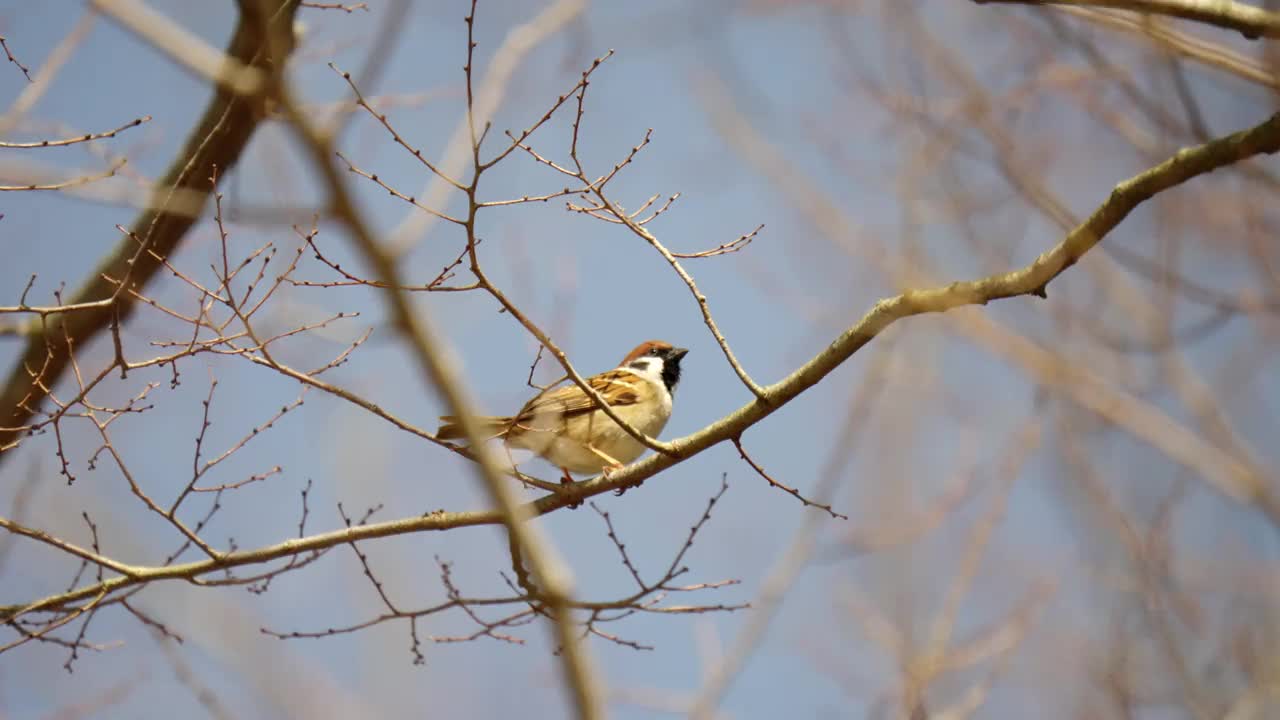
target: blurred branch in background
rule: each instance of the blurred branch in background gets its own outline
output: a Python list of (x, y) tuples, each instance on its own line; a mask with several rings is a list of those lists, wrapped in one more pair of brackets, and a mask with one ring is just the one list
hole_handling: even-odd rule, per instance
[[(444, 713), (481, 715), (426, 647), (465, 642), (498, 654), (533, 644), (557, 656), (564, 702), (578, 718), (656, 709), (702, 718), (767, 712), (762, 686), (802, 715), (852, 701), (871, 718), (996, 717), (1029, 690), (1049, 717), (1138, 717), (1151, 707), (1199, 718), (1269, 716), (1279, 678), (1274, 544), (1280, 516), (1273, 429), (1280, 276), (1277, 234), (1276, 10), (1237, 2), (986, 2), (940, 6), (885, 3), (708, 3), (659, 15), (661, 42), (632, 22), (618, 39), (652, 43), (690, 85), (636, 93), (636, 47), (607, 51), (597, 7), (561, 0), (507, 22), (498, 0), (449, 5), (449, 22), (412, 6), (244, 0), (225, 52), (137, 0), (102, 0), (91, 5), (215, 93), (161, 182), (146, 181), (116, 136), (163, 113), (124, 107), (111, 121), (75, 119), (91, 131), (46, 133), (33, 113), (63, 66), (92, 41), (90, 11), (29, 75), (5, 45), (19, 90), (0, 123), (0, 145), (4, 200), (53, 222), (42, 202), (87, 199), (144, 208), (76, 292), (47, 291), (50, 270), (12, 251), (23, 272), (0, 308), (15, 365), (0, 394), (0, 451), (9, 484), (0, 518), (0, 651), (96, 673), (86, 653), (130, 653), (96, 637), (142, 632), (162, 645), (167, 671), (212, 716), (247, 714), (220, 686), (246, 684), (279, 709), (311, 678), (265, 689), (248, 641), (217, 638), (208, 628), (300, 642), (323, 638), (317, 681), (331, 713), (350, 716), (414, 706), (439, 682)], [(482, 405), (533, 386), (542, 354), (651, 454), (618, 471), (565, 485), (530, 475), (488, 443), (475, 419)], [(681, 383), (683, 438), (652, 438), (624, 421), (575, 368), (586, 359), (536, 301), (582, 263), (579, 334), (600, 347), (643, 332), (700, 333), (718, 346)], [(351, 24), (367, 14), (379, 20), (359, 73), (321, 32), (325, 69), (300, 60), (299, 6)], [(701, 660), (678, 689), (636, 690), (640, 677), (682, 653), (683, 616), (699, 617)], [(519, 697), (524, 715), (541, 706), (501, 672), (532, 663), (481, 655), (489, 669), (468, 678), (487, 696)], [(804, 59), (805, 78), (769, 53), (728, 53), (757, 23)], [(569, 72), (529, 86), (546, 47), (572, 31)], [(285, 203), (227, 207), (219, 189), (234, 166), (254, 198), (296, 194)], [(417, 64), (409, 92), (377, 93), (410, 36)], [(384, 694), (391, 660), (405, 648), (424, 679)], [(455, 446), (421, 425), (437, 411), (460, 417), (468, 444)], [(124, 682), (92, 704), (127, 707), (142, 685)], [(89, 152), (88, 165), (36, 161), (51, 147)], [(262, 136), (267, 169), (237, 163), (253, 135)], [(221, 592), (243, 588), (261, 615), (230, 610)], [(324, 674), (352, 660), (354, 698)], [(489, 377), (518, 355), (515, 380)], [(694, 108), (676, 134), (658, 125)], [(438, 63), (445, 90), (422, 90)], [(721, 579), (687, 581), (694, 563)], [(795, 673), (797, 650), (818, 672)], [(389, 154), (353, 141), (365, 131)], [(50, 484), (39, 460), (68, 481)], [(807, 697), (823, 681), (832, 697)]]
[[(88, 305), (84, 311), (46, 316), (22, 333), (26, 338), (26, 349), (0, 389), (0, 462), (4, 461), (25, 435), (35, 428), (27, 424), (43, 403), (51, 387), (58, 382), (71, 361), (72, 348), (86, 345), (91, 339), (134, 311), (136, 300), (125, 290), (142, 288), (163, 266), (159, 259), (171, 256), (196, 220), (191, 212), (170, 212), (163, 201), (155, 209), (145, 211), (133, 224), (132, 235), (121, 240), (115, 251), (108, 255), (68, 299), (72, 305)], [(220, 87), (157, 190), (162, 195), (194, 189), (204, 190), (201, 206), (208, 202), (208, 178), (233, 168), (262, 117), (261, 98), (242, 95), (239, 85), (235, 92)], [(265, 27), (250, 23), (244, 13), (223, 54), (233, 62), (260, 68), (272, 63), (282, 66), (293, 46), (292, 23), (297, 7), (296, 0), (284, 0), (273, 7), (271, 31), (279, 36), (272, 46), (284, 54), (272, 58), (266, 53)], [(141, 18), (132, 26), (139, 30), (148, 26)], [(144, 7), (137, 3), (120, 3), (127, 8)], [(143, 237), (141, 248), (133, 241), (132, 236)], [(216, 61), (208, 57), (201, 66), (206, 68)]]
[(1248, 39), (1280, 37), (1280, 15), (1250, 4), (1233, 0), (1218, 0), (1210, 3), (1203, 0), (973, 0), (979, 4), (1016, 4), (1046, 6), (1115, 8), (1146, 14), (1176, 17), (1226, 29), (1235, 30)]
[[(1241, 576), (1260, 571), (1269, 579), (1247, 590), (1228, 579), (1187, 585), (1186, 568), (1221, 552), (1201, 539), (1206, 500), (1186, 485), (1197, 479), (1262, 511), (1273, 531), (1280, 523), (1274, 457), (1262, 426), (1234, 423), (1249, 392), (1268, 394), (1261, 371), (1275, 353), (1275, 244), (1251, 226), (1274, 228), (1274, 164), (1260, 159), (1230, 166), (1236, 173), (1180, 191), (1176, 202), (1156, 202), (1133, 229), (1080, 260), (1087, 278), (1050, 295), (1054, 326), (1026, 334), (1004, 322), (1011, 315), (956, 313), (941, 327), (1028, 372), (1044, 412), (1074, 420), (1054, 432), (1055, 445), (1067, 443), (1092, 465), (1087, 476), (1076, 462), (1061, 471), (1067, 503), (1059, 512), (1080, 523), (1111, 501), (1111, 519), (1151, 538), (1125, 544), (1142, 563), (1160, 556), (1155, 576), (1148, 565), (1100, 582), (1093, 566), (1070, 571), (1074, 584), (1055, 600), (1054, 616), (1084, 613), (1061, 632), (1079, 632), (1079, 643), (1112, 643), (1095, 651), (1109, 662), (1126, 663), (1124, 652), (1143, 659), (1120, 674), (1096, 679), (1109, 689), (1073, 686), (1059, 695), (1090, 717), (1129, 717), (1150, 707), (1178, 707), (1195, 717), (1266, 716), (1275, 677), (1229, 647), (1233, 633), (1254, 633), (1277, 612), (1273, 565), (1265, 538), (1254, 552), (1226, 551)], [(1191, 140), (1229, 107), (1236, 116), (1272, 112), (1274, 97), (1231, 105), (1200, 103), (1208, 81), (1168, 87), (1169, 50), (1271, 89), (1278, 85), (1269, 64), (1202, 37), (1170, 32), (1159, 20), (1061, 5), (1102, 5), (1147, 10), (1167, 3), (1047, 3), (1043, 13), (1011, 16), (987, 29), (1004, 39), (996, 65), (954, 51), (957, 33), (936, 10), (884, 3), (881, 57), (840, 32), (872, 13), (834, 11), (827, 24), (853, 89), (838, 107), (877, 103), (899, 151), (897, 197), (905, 218), (896, 230), (869, 231), (843, 207), (847, 192), (839, 181), (818, 183), (796, 159), (801, 151), (761, 132), (722, 87), (705, 81), (704, 104), (727, 139), (836, 249), (874, 267), (892, 287), (915, 287), (951, 275), (962, 257), (992, 269), (1006, 267), (1010, 253), (1027, 251), (1007, 241), (1009, 218), (1017, 211), (975, 166), (992, 169), (1025, 203), (1068, 234), (1083, 227), (1070, 208), (1100, 172), (1082, 172), (1081, 162), (1105, 166), (1116, 145), (1098, 134), (1110, 133), (1132, 144), (1131, 155), (1144, 164)], [(862, 567), (882, 568), (862, 585), (877, 595), (933, 597), (939, 583), (903, 568), (904, 555), (938, 563), (928, 535), (947, 536), (963, 507), (944, 500), (945, 515), (924, 535), (907, 532), (908, 546), (885, 533), (858, 534), (849, 555)], [(955, 683), (932, 677), (915, 687), (933, 700), (920, 706), (901, 693), (881, 708), (889, 716), (969, 717), (980, 711)], [(1039, 706), (1070, 712), (1047, 697), (1079, 652), (1053, 663), (1060, 647), (1040, 632), (1026, 637), (1019, 652), (1036, 668), (1020, 674), (1037, 688)], [(866, 623), (868, 603), (854, 613), (868, 638), (899, 634), (884, 650), (900, 668), (901, 645), (917, 623), (912, 611)], [(1150, 441), (1160, 458), (1126, 466), (1112, 457), (1118, 429)], [(1137, 32), (1153, 43), (1149, 52), (1093, 41), (1092, 21)], [(1114, 546), (1081, 530), (1082, 553), (1110, 569)], [(1155, 253), (1134, 251), (1132, 237), (1149, 233), (1151, 215), (1161, 219)], [(1125, 625), (1121, 638), (1087, 621), (1112, 609)], [(1079, 105), (1090, 113), (1083, 134), (1064, 135), (1081, 123), (1060, 115), (1062, 106)], [(1266, 19), (1264, 11), (1237, 3), (1194, 3), (1205, 12), (1226, 8)], [(848, 140), (818, 134), (811, 142), (839, 156)], [(1098, 73), (1084, 76), (1062, 40), (1068, 41)], [(1131, 588), (1138, 588), (1145, 628), (1133, 626)], [(1213, 313), (1181, 328), (1175, 321), (1201, 305)], [(861, 504), (881, 508), (878, 497), (894, 491), (866, 488)], [(881, 69), (886, 54), (905, 70), (900, 80)], [(1011, 570), (1007, 561), (987, 575), (1005, 585)], [(1095, 491), (1086, 499), (1070, 486), (1076, 476)], [(1261, 614), (1235, 615), (1237, 604), (1262, 605)], [(1225, 666), (1250, 678), (1239, 683), (1222, 676)], [(900, 438), (911, 465), (919, 447)], [(1161, 496), (1167, 477), (1176, 478), (1175, 491)], [(1049, 34), (1024, 21), (1043, 18)], [(1241, 324), (1257, 333), (1240, 339)], [(1085, 22), (1054, 17), (1064, 11)], [(1056, 188), (1070, 187), (1070, 201)]]

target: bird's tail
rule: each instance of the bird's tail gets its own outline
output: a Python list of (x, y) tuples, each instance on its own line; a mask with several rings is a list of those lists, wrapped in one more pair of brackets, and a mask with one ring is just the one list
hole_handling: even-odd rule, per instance
[[(476, 416), (475, 420), (481, 433), (488, 439), (492, 439), (504, 436), (513, 423), (513, 418), (493, 416)], [(443, 440), (452, 440), (465, 439), (465, 435), (457, 417), (458, 416), (440, 416), (441, 425), (436, 434), (437, 438)]]

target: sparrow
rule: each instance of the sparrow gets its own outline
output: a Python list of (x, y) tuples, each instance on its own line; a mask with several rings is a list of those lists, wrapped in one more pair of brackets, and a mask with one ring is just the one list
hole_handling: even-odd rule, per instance
[[(563, 482), (572, 483), (570, 473), (591, 474), (615, 470), (643, 455), (645, 447), (605, 414), (577, 384), (545, 390), (528, 401), (515, 416), (507, 417), (478, 417), (477, 421), (488, 439), (502, 438), (508, 447), (533, 451), (563, 471)], [(680, 362), (689, 350), (662, 341), (652, 340), (641, 344), (629, 353), (616, 368), (587, 378), (585, 382), (607, 402), (618, 416), (649, 437), (656, 437), (664, 428), (672, 412), (672, 397), (681, 375)], [(463, 438), (463, 434), (455, 416), (442, 416), (437, 438), (448, 440)]]

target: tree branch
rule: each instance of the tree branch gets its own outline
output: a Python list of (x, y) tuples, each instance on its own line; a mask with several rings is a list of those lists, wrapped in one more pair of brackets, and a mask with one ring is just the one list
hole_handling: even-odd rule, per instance
[[(566, 683), (573, 693), (578, 717), (590, 720), (603, 716), (603, 701), (596, 674), (572, 623), (572, 578), (566, 565), (530, 520), (535, 514), (529, 505), (520, 503), (485, 441), (461, 378), (442, 350), (442, 344), (426, 311), (410, 306), (394, 255), (378, 240), (363, 213), (358, 209), (333, 161), (332, 137), (318, 131), (291, 96), (279, 67), (271, 79), (283, 113), (304, 144), (326, 188), (333, 215), (347, 226), (355, 247), (386, 287), (383, 297), (397, 329), (406, 342), (424, 376), (440, 391), (450, 412), (457, 417), (477, 462), (481, 479), (494, 507), (497, 520), (505, 526), (514, 543), (527, 560), (541, 595), (549, 607), (561, 655)], [(468, 83), (470, 74), (475, 8), (474, 0), (467, 21), (468, 31)], [(480, 146), (472, 130), (473, 157)]]
[(1170, 23), (1152, 23), (1128, 13), (1072, 7), (1062, 7), (1063, 12), (1102, 27), (1126, 33), (1145, 36), (1177, 55), (1275, 90), (1280, 90), (1280, 78), (1269, 71), (1264, 63), (1217, 43), (1208, 41), (1188, 33), (1173, 30)]
[[(1096, 245), (1141, 203), (1188, 180), (1255, 155), (1280, 153), (1280, 113), (1259, 125), (1176, 153), (1172, 158), (1117, 185), (1107, 200), (1060, 242), (1025, 267), (1000, 275), (923, 290), (912, 290), (881, 301), (814, 358), (782, 380), (765, 388), (767, 401), (753, 401), (699, 431), (671, 443), (674, 455), (654, 454), (604, 478), (589, 479), (519, 507), (522, 515), (540, 515), (581, 502), (584, 498), (632, 486), (712, 446), (736, 437), (827, 376), (894, 322), (913, 315), (939, 312), (1024, 295), (1044, 296), (1045, 287)], [(471, 526), (506, 524), (504, 514), (498, 510), (442, 512), (336, 530), (252, 550), (224, 553), (218, 558), (167, 566), (128, 566), (125, 574), (21, 605), (0, 606), (0, 623), (26, 613), (51, 610), (158, 580), (196, 578), (209, 573), (265, 562), (357, 541), (427, 531), (439, 531)], [(1247, 503), (1255, 498), (1238, 498)]]
[[(198, 197), (202, 207), (214, 189), (207, 180), (217, 167), (219, 177), (225, 177), (228, 169), (235, 165), (264, 114), (259, 99), (242, 97), (220, 88), (161, 182), (154, 208), (140, 214), (130, 232), (87, 278), (68, 302), (77, 305), (112, 299), (111, 303), (77, 312), (60, 314), (32, 322), (21, 334), (28, 339), (24, 352), (5, 380), (0, 396), (0, 463), (19, 442), (27, 420), (31, 418), (68, 367), (73, 347), (82, 347), (109, 327), (114, 318), (128, 318), (137, 301), (129, 292), (118, 292), (125, 281), (130, 289), (143, 288), (180, 244), (200, 213), (192, 213), (184, 202), (179, 213), (173, 206), (176, 197)], [(262, 69), (272, 63), (282, 64), (293, 47), (292, 26), (298, 0), (272, 0), (274, 30), (284, 41), (275, 45), (283, 51), (280, 57), (270, 58), (260, 26), (247, 21), (244, 11), (224, 54), (237, 63)], [(143, 238), (149, 252), (139, 254), (136, 237)]]
[(1111, 8), (1141, 13), (1177, 17), (1239, 32), (1248, 39), (1256, 39), (1260, 37), (1280, 38), (1280, 15), (1256, 6), (1230, 0), (973, 0), (978, 4), (1015, 4), (1041, 6), (1088, 7)]

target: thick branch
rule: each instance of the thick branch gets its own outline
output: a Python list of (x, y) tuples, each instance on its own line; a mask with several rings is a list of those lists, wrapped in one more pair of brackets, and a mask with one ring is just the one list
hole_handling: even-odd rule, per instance
[[(0, 393), (0, 462), (17, 443), (25, 425), (67, 368), (73, 348), (82, 347), (111, 324), (113, 317), (128, 317), (137, 301), (129, 292), (118, 292), (118, 282), (127, 278), (128, 289), (141, 289), (176, 249), (200, 213), (191, 213), (190, 197), (198, 197), (202, 207), (212, 190), (209, 180), (216, 167), (219, 179), (235, 164), (264, 115), (259, 101), (220, 88), (161, 182), (152, 208), (138, 216), (131, 229), (68, 301), (75, 305), (115, 299), (98, 307), (37, 320), (22, 332), (28, 343), (16, 366), (11, 369)], [(243, 14), (225, 52), (237, 64), (261, 68), (285, 58), (269, 58), (259, 26), (247, 21)], [(275, 46), (291, 52), (293, 19), (298, 0), (272, 0), (274, 15), (272, 29), (284, 40)], [(151, 252), (139, 254), (137, 238), (142, 238)]]
[(575, 485), (562, 497), (536, 500), (543, 513), (599, 492), (629, 487), (709, 447), (735, 437), (822, 379), (895, 321), (914, 315), (937, 312), (1024, 295), (1044, 296), (1047, 285), (1088, 252), (1141, 203), (1192, 178), (1259, 154), (1273, 154), (1280, 151), (1280, 113), (1255, 127), (1182, 150), (1168, 160), (1116, 186), (1108, 199), (1059, 243), (1024, 268), (986, 278), (923, 290), (912, 290), (881, 301), (822, 352), (781, 381), (765, 388), (765, 399), (752, 402), (702, 430), (670, 443), (674, 453), (650, 456), (607, 478), (595, 478)]
[(1280, 38), (1280, 15), (1256, 6), (1230, 0), (973, 0), (979, 4), (1015, 4), (1045, 6), (1055, 5), (1070, 7), (1100, 7), (1181, 18), (1240, 32), (1245, 38), (1254, 39), (1261, 37)]
[[(712, 446), (736, 437), (827, 376), (896, 320), (920, 314), (932, 313), (1024, 295), (1044, 295), (1045, 287), (1105, 237), (1141, 203), (1188, 180), (1259, 154), (1280, 152), (1280, 113), (1256, 127), (1180, 151), (1167, 161), (1119, 184), (1093, 214), (1058, 243), (1024, 268), (986, 278), (929, 289), (909, 291), (881, 301), (814, 358), (782, 380), (765, 388), (765, 400), (755, 400), (698, 432), (672, 442), (673, 455), (654, 454), (615, 473), (568, 486), (560, 494), (546, 496), (521, 507), (521, 514), (541, 515), (608, 491), (634, 486), (657, 473)], [(437, 512), (425, 516), (352, 527), (252, 550), (226, 553), (217, 558), (164, 567), (129, 567), (129, 575), (111, 578), (21, 606), (0, 606), (0, 623), (18, 613), (59, 608), (155, 580), (195, 578), (211, 572), (260, 563), (360, 540), (433, 530), (447, 530), (467, 526), (504, 524), (504, 514), (498, 511)]]
[[(372, 267), (386, 289), (382, 296), (396, 327), (408, 345), (424, 377), (430, 380), (441, 393), (448, 409), (456, 415), (477, 462), (480, 477), (495, 509), (496, 520), (505, 526), (513, 541), (527, 560), (540, 591), (551, 611), (568, 687), (573, 691), (579, 717), (589, 720), (603, 716), (603, 706), (595, 670), (586, 659), (583, 645), (574, 630), (572, 619), (572, 579), (566, 566), (536, 526), (528, 522), (534, 514), (528, 504), (520, 504), (497, 462), (496, 456), (486, 445), (462, 379), (448, 359), (429, 316), (423, 309), (411, 307), (395, 258), (375, 236), (370, 224), (355, 204), (334, 163), (330, 137), (315, 129), (290, 95), (280, 74), (274, 78), (281, 109), (304, 143), (329, 192), (332, 213), (350, 230), (355, 248)], [(470, 75), (475, 0), (468, 18), (468, 82)], [(479, 147), (473, 133), (473, 159)]]
[(1068, 14), (1102, 27), (1147, 37), (1159, 45), (1183, 57), (1275, 90), (1280, 90), (1280, 78), (1269, 71), (1264, 62), (1234, 51), (1224, 45), (1206, 40), (1189, 33), (1173, 30), (1170, 23), (1153, 23), (1128, 13), (1082, 8), (1062, 8)]

